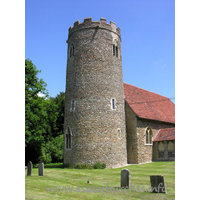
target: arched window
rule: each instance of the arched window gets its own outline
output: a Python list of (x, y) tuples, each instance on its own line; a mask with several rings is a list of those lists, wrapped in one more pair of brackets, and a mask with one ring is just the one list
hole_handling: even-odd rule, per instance
[(69, 127), (68, 127), (66, 135), (66, 149), (71, 149), (72, 139), (72, 133)]
[(148, 132), (146, 130), (146, 144), (148, 144)]
[(171, 158), (175, 158), (175, 143), (174, 142), (176, 141), (169, 141), (168, 144), (168, 157)]
[(150, 127), (147, 127), (146, 132), (146, 144), (152, 144), (152, 131)]
[(164, 151), (164, 146), (163, 142), (159, 142), (159, 147), (158, 145), (159, 151)]
[(170, 151), (174, 151), (175, 149), (174, 143), (171, 141), (169, 141), (168, 144), (168, 150)]
[(159, 152), (159, 158), (163, 158), (164, 156), (164, 146), (163, 142), (159, 142), (158, 148)]

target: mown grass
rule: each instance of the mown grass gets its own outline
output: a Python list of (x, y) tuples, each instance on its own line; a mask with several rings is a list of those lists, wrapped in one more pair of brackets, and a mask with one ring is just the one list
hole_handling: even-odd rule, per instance
[[(27, 176), (25, 171), (25, 195), (26, 199), (67, 199), (73, 200), (78, 199), (91, 199), (100, 200), (104, 199), (109, 200), (114, 199), (118, 200), (125, 199), (144, 199), (153, 200), (158, 199), (160, 200), (175, 199), (175, 162), (153, 162), (155, 163), (150, 163), (138, 165), (131, 165), (124, 167), (113, 169), (70, 169), (48, 168), (44, 169), (45, 176), (38, 176), (38, 169), (33, 169), (32, 176)], [(131, 173), (131, 183), (136, 189), (139, 185), (139, 188), (144, 188), (147, 190), (150, 186), (150, 175), (162, 175), (165, 177), (165, 181), (167, 188), (167, 194), (161, 194), (146, 192), (139, 192), (127, 190), (123, 190), (114, 192), (110, 191), (107, 187), (120, 187), (120, 180), (121, 170), (125, 168), (129, 169)], [(47, 187), (53, 189), (54, 186), (60, 187), (61, 190), (63, 186), (63, 192), (59, 191), (57, 192), (55, 188), (54, 191), (47, 191)], [(64, 190), (72, 187), (73, 185), (73, 192), (67, 192)], [(87, 180), (91, 180), (91, 184), (87, 184)]]

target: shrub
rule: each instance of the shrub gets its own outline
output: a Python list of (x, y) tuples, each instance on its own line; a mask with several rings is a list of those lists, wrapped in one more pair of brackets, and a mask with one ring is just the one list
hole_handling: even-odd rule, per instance
[(74, 169), (74, 165), (71, 163), (70, 162), (69, 167), (70, 169)]
[(92, 169), (92, 167), (88, 164), (76, 164), (75, 167), (75, 169)]
[(64, 168), (74, 169), (74, 165), (70, 163), (71, 164), (64, 164)]
[(50, 163), (45, 165), (44, 164), (44, 168), (63, 168), (63, 163)]
[[(44, 164), (44, 168), (63, 168), (63, 163), (50, 163), (48, 164)], [(38, 168), (38, 164), (33, 164), (33, 168)], [(43, 161), (43, 163), (44, 163), (44, 162)]]
[(105, 169), (106, 167), (106, 165), (107, 164), (98, 162), (94, 164), (93, 167), (95, 169)]
[(106, 164), (104, 163), (102, 163), (102, 169), (105, 169), (106, 168)]

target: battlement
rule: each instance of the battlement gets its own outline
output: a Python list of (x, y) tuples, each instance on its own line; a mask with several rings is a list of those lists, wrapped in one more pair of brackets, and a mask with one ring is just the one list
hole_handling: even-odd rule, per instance
[(69, 38), (71, 34), (76, 31), (82, 29), (94, 28), (105, 29), (109, 31), (113, 32), (120, 36), (120, 27), (116, 28), (116, 24), (114, 22), (110, 21), (110, 24), (107, 23), (105, 18), (100, 18), (100, 21), (92, 21), (92, 18), (91, 17), (85, 18), (84, 17), (84, 21), (81, 23), (80, 24), (79, 20), (75, 22), (74, 23), (74, 27), (70, 26), (69, 31)]

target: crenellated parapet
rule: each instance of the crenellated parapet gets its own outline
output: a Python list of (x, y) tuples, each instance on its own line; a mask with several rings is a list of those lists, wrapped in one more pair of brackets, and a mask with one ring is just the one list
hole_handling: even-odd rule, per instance
[(79, 20), (75, 22), (74, 23), (74, 27), (70, 26), (69, 31), (69, 37), (75, 32), (78, 30), (91, 28), (98, 29), (105, 29), (112, 32), (117, 34), (120, 38), (121, 33), (120, 35), (120, 29), (118, 26), (116, 29), (116, 24), (113, 22), (111, 20), (109, 24), (107, 23), (105, 18), (100, 18), (100, 21), (92, 21), (92, 18), (90, 17), (88, 18), (86, 18), (85, 17), (84, 22), (80, 23)]

